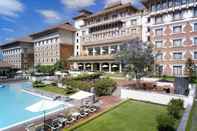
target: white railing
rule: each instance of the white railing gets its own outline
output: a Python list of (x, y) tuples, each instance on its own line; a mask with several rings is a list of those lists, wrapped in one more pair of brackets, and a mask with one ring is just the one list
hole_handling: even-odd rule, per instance
[(102, 41), (104, 40), (105, 41), (118, 39), (122, 38), (133, 37), (137, 37), (141, 35), (141, 28), (137, 27), (138, 28), (129, 27), (131, 28), (115, 29), (111, 29), (106, 31), (102, 31), (90, 34), (90, 35), (83, 36), (82, 39), (84, 41), (81, 41), (85, 44), (88, 43), (92, 43)]

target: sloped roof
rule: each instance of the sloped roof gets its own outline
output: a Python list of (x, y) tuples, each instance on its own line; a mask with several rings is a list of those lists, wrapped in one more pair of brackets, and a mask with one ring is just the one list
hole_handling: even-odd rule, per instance
[(31, 42), (33, 42), (31, 37), (27, 36), (25, 37), (23, 37), (12, 40), (2, 44), (0, 47), (7, 46), (5, 45), (10, 45), (15, 43), (26, 42), (24, 43), (34, 44)]
[(42, 31), (34, 33), (29, 36), (34, 37), (36, 37), (41, 35), (47, 33), (54, 31), (61, 30), (65, 30), (73, 32), (77, 31), (76, 30), (76, 28), (71, 24), (67, 22), (62, 24), (52, 26)]

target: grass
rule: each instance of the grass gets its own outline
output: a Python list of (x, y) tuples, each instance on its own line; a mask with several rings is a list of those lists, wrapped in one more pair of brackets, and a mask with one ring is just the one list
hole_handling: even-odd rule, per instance
[(190, 114), (189, 119), (187, 125), (186, 131), (197, 131), (197, 123), (196, 125), (197, 121), (197, 102), (195, 102), (194, 106)]
[(166, 107), (158, 105), (147, 103), (128, 100), (130, 101), (128, 101), (113, 109), (108, 112), (89, 122), (84, 124), (73, 130), (71, 131), (131, 131), (132, 128), (132, 131), (157, 131), (157, 127), (156, 116), (162, 113), (166, 113)]
[(49, 85), (50, 86), (46, 86), (38, 88), (36, 89), (42, 90), (48, 92), (54, 93), (62, 95), (66, 95), (65, 90), (66, 89), (55, 87), (57, 86), (53, 86)]

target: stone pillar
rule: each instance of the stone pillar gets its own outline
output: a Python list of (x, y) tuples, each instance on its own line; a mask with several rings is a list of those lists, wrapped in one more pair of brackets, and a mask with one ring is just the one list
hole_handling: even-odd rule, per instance
[(100, 47), (100, 55), (104, 54), (103, 53), (103, 49), (104, 48)]
[(108, 53), (110, 56), (111, 52), (111, 46), (109, 46), (108, 49)]
[(84, 62), (83, 66), (83, 70), (86, 71), (86, 64)]
[(120, 45), (117, 45), (117, 50), (119, 53), (120, 49)]
[(102, 72), (102, 65), (103, 64), (99, 63), (99, 71)]
[(112, 65), (113, 64), (109, 63), (109, 71), (111, 74), (112, 70)]
[(95, 71), (94, 70), (94, 69), (93, 65), (95, 64), (91, 63), (91, 72)]
[(122, 64), (120, 62), (119, 67), (119, 72), (122, 73)]
[(95, 56), (96, 51), (94, 47), (93, 50), (93, 56)]

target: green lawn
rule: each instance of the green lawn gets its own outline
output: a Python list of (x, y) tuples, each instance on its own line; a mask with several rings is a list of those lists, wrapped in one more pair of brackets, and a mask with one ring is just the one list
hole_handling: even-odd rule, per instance
[(126, 102), (97, 118), (73, 130), (74, 131), (132, 131), (157, 131), (157, 129), (156, 116), (161, 113), (165, 113), (166, 111), (166, 107), (158, 105), (141, 102), (130, 100)]
[(54, 93), (62, 95), (66, 95), (65, 90), (63, 88), (59, 88), (55, 86), (45, 86), (43, 87), (37, 88), (37, 89), (45, 91)]
[(196, 125), (197, 121), (197, 102), (195, 102), (194, 106), (190, 115), (189, 120), (187, 124), (187, 130), (185, 131), (197, 131), (197, 123)]

